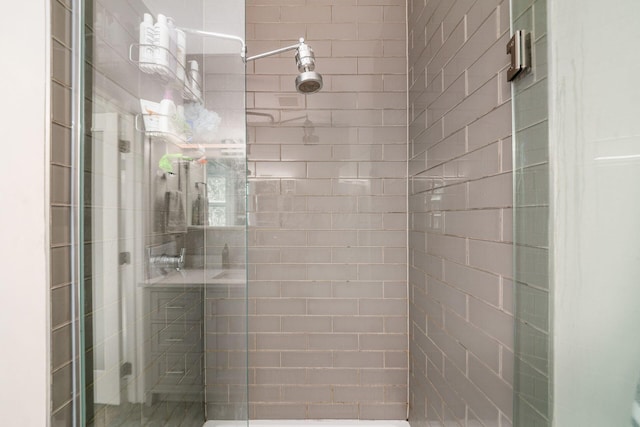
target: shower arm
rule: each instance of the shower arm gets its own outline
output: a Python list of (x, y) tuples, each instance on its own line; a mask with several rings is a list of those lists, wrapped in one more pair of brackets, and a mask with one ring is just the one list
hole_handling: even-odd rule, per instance
[(240, 55), (243, 61), (246, 62), (246, 56), (247, 48), (245, 42), (241, 37), (222, 33), (219, 33), (187, 28), (179, 28), (186, 33), (208, 37), (211, 37), (238, 41), (241, 45), (241, 50)]
[(246, 56), (247, 52), (246, 42), (241, 37), (232, 35), (187, 28), (179, 28), (186, 33), (208, 37), (211, 37), (238, 41), (241, 45), (241, 50), (240, 55), (244, 63), (267, 57), (298, 49), (304, 42), (304, 38), (300, 38), (297, 44), (256, 55), (249, 57)]
[(286, 47), (281, 48), (271, 51), (252, 56), (243, 60), (246, 62), (248, 62), (267, 57), (294, 50), (299, 49), (300, 45), (304, 43), (304, 38), (300, 38), (297, 44)]

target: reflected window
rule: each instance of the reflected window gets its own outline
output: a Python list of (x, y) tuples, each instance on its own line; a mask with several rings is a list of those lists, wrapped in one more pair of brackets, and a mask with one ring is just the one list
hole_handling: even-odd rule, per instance
[(228, 182), (224, 176), (214, 175), (209, 175), (207, 184), (209, 205), (208, 214), (209, 212), (208, 224), (211, 226), (223, 226), (227, 224), (227, 219), (226, 215), (227, 209), (226, 205), (227, 195), (226, 187)]

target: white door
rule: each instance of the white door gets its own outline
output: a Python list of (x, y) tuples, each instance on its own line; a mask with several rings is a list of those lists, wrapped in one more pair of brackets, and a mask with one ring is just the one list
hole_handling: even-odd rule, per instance
[(91, 186), (91, 219), (93, 307), (94, 375), (95, 386), (94, 397), (95, 403), (115, 405), (120, 405), (120, 367), (121, 325), (119, 267), (119, 170), (118, 113), (113, 113), (94, 114), (94, 126), (92, 130), (92, 168), (91, 183), (84, 183)]

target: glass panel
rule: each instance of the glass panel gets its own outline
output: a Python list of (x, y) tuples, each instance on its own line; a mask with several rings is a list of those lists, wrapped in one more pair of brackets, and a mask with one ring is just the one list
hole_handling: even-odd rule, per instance
[[(244, 2), (228, 0), (214, 2), (192, 1), (186, 10), (181, 3), (158, 0), (129, 0), (113, 2), (85, 1), (85, 80), (84, 189), (83, 342), (83, 385), (84, 425), (158, 425), (203, 426), (207, 420), (235, 420), (244, 425), (247, 421), (246, 193), (245, 66), (240, 54), (244, 37)], [(232, 39), (195, 33), (191, 30), (230, 34)]]
[(514, 273), (515, 281), (514, 296), (515, 318), (514, 409), (514, 426), (551, 426), (551, 399), (550, 388), (552, 375), (550, 313), (549, 248), (549, 165), (546, 56), (546, 0), (512, 0), (512, 29), (523, 30), (531, 34), (533, 69), (529, 74), (515, 80), (513, 86), (514, 132)]
[[(550, 151), (553, 193), (558, 202), (553, 205), (554, 229), (553, 273), (555, 311), (553, 317), (554, 349), (554, 426), (631, 426), (640, 424), (640, 400), (636, 390), (640, 374), (640, 285), (640, 186), (640, 122), (638, 114), (640, 60), (636, 54), (621, 62), (628, 50), (627, 40), (640, 40), (640, 26), (635, 22), (640, 14), (640, 2), (633, 0), (611, 2), (567, 0), (553, 3), (553, 18), (550, 22), (552, 73), (552, 108), (559, 116), (550, 122)], [(605, 26), (613, 31), (597, 31)]]

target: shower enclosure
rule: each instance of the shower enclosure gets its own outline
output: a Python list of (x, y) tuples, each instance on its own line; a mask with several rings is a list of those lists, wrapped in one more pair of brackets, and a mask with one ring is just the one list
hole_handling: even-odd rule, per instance
[[(246, 164), (244, 30), (244, 2), (231, 1), (180, 3), (156, 0), (86, 1), (80, 2), (84, 14), (83, 31), (83, 128), (79, 157), (83, 159), (81, 237), (82, 245), (81, 265), (81, 407), (82, 425), (158, 425), (202, 426), (206, 420), (247, 420), (246, 265)], [(203, 35), (199, 31), (222, 34)]]

